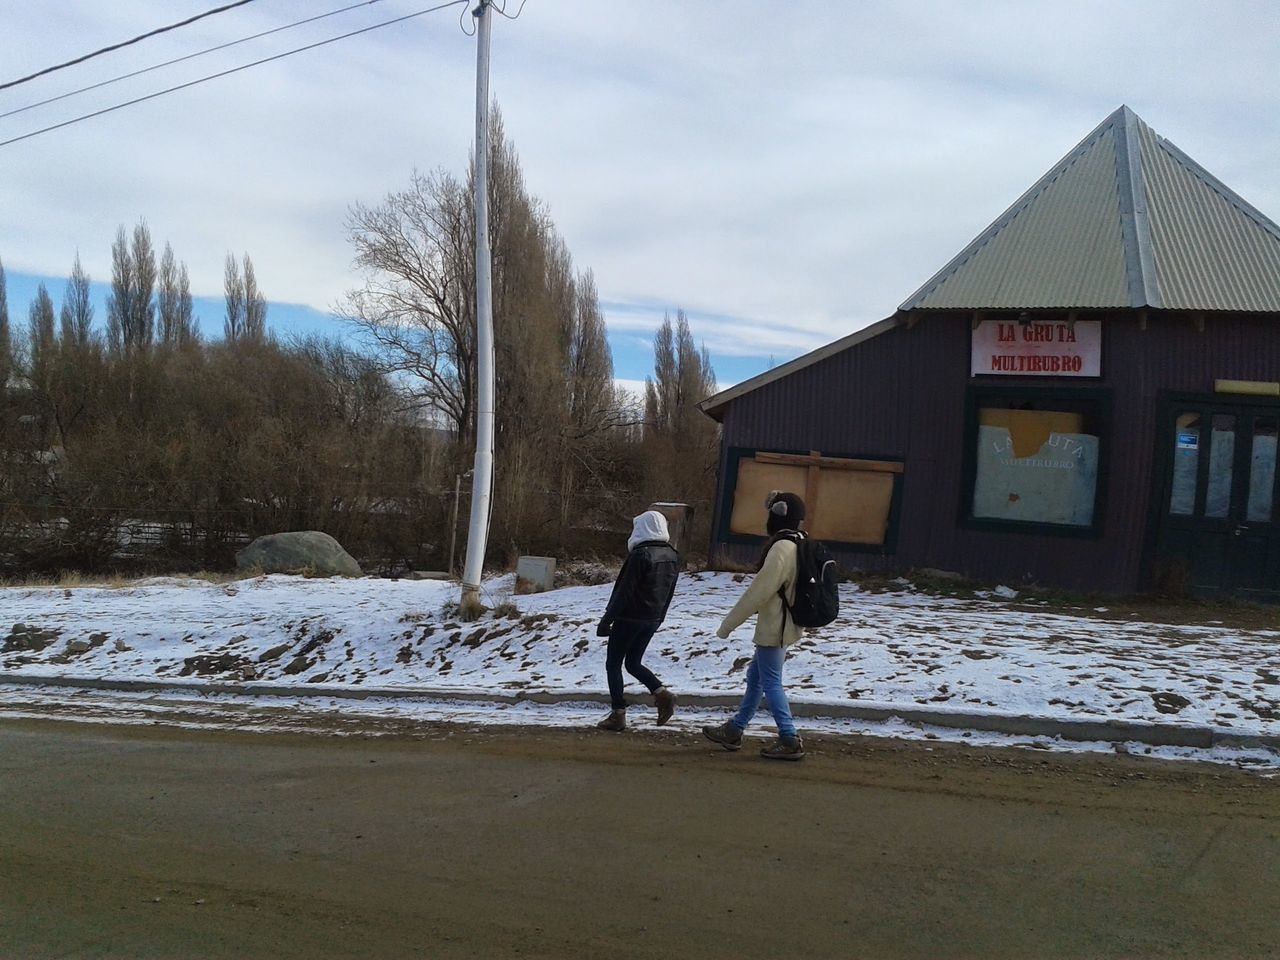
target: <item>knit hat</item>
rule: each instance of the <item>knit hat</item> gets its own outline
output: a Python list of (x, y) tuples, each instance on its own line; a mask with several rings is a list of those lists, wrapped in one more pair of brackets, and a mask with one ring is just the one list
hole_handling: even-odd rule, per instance
[(783, 530), (798, 530), (805, 517), (805, 504), (801, 497), (790, 492), (771, 491), (766, 501), (766, 508), (768, 509), (767, 530), (771, 535)]

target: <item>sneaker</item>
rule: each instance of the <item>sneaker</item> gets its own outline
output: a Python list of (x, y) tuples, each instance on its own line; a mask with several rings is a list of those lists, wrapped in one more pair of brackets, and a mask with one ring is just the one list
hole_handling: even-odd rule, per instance
[(801, 760), (805, 755), (804, 747), (800, 736), (791, 737), (779, 736), (774, 742), (761, 750), (761, 756), (768, 759), (789, 760)]
[(626, 709), (620, 710), (615, 709), (610, 712), (606, 718), (601, 721), (596, 725), (598, 729), (615, 732), (620, 732), (626, 729)]
[(667, 723), (674, 714), (677, 701), (677, 697), (664, 686), (654, 692), (654, 698), (657, 711), (656, 725), (661, 726)]
[(728, 721), (718, 726), (706, 726), (702, 728), (703, 735), (708, 739), (719, 744), (727, 750), (736, 751), (741, 748), (742, 738), (742, 731)]

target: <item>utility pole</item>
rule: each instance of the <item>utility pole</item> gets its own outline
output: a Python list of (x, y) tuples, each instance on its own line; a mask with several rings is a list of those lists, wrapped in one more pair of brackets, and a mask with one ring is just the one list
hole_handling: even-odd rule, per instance
[(480, 607), (480, 588), (487, 542), (491, 500), (494, 432), (494, 356), (491, 281), (491, 258), (488, 230), (488, 177), (489, 143), (488, 120), (489, 94), (490, 0), (479, 0), (473, 12), (476, 22), (477, 51), (475, 174), (474, 179), (477, 352), (476, 448), (474, 460), (471, 511), (460, 603), (463, 610)]

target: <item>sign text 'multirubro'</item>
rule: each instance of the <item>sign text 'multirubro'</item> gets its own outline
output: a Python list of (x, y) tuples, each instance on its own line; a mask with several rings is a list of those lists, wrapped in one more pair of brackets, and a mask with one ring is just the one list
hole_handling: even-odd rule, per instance
[(972, 330), (971, 375), (1038, 375), (1080, 377), (1098, 377), (1101, 373), (1101, 321), (1030, 322), (982, 321)]

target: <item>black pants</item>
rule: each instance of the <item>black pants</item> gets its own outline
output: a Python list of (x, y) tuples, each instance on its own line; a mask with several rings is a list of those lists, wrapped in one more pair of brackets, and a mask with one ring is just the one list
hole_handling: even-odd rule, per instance
[(655, 622), (623, 620), (613, 622), (607, 645), (606, 669), (612, 709), (625, 709), (627, 705), (623, 695), (624, 682), (622, 674), (622, 667), (651, 691), (655, 691), (662, 686), (661, 681), (641, 663), (647, 647), (659, 624)]

